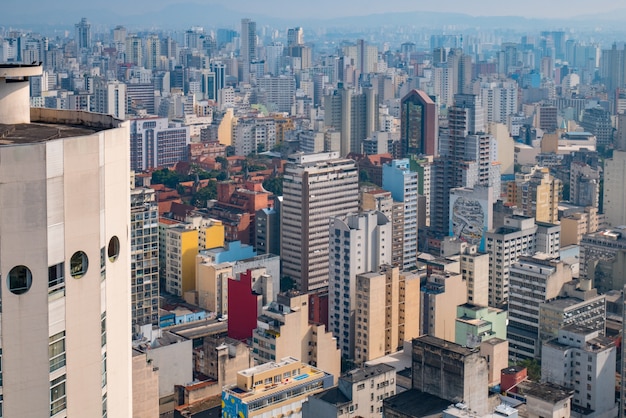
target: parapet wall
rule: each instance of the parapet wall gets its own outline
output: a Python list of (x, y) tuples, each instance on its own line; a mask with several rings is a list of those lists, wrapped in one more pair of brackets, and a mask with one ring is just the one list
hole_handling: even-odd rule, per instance
[(120, 127), (123, 123), (123, 121), (116, 119), (110, 115), (80, 111), (62, 110), (42, 108), (30, 108), (30, 117), (32, 122), (61, 124), (66, 125), (84, 126), (98, 130), (111, 129)]

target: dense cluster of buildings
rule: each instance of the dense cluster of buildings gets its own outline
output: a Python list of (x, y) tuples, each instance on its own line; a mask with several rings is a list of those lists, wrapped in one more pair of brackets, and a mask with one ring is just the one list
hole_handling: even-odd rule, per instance
[(549, 31), (478, 52), (453, 36), (433, 35), (427, 48), (407, 41), (395, 49), (362, 39), (316, 50), (299, 27), (284, 32), (259, 30), (255, 21), (242, 18), (240, 30), (192, 28), (183, 33), (137, 32), (119, 26), (107, 33), (96, 33), (85, 18), (75, 25), (75, 37), (55, 38), (19, 31), (0, 31), (0, 272), (3, 279), (0, 351), (0, 416), (189, 417), (193, 416), (254, 417), (564, 417), (609, 418), (626, 416), (626, 378), (622, 362), (626, 273), (626, 80), (622, 50), (585, 43), (562, 31)]

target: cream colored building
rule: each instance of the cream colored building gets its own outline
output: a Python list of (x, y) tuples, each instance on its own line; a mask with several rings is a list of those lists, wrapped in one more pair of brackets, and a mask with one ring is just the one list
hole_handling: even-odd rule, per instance
[(502, 339), (495, 337), (497, 338), (491, 338), (480, 343), (480, 353), (487, 360), (488, 368), (488, 375), (489, 387), (492, 387), (501, 383), (501, 370), (509, 366), (509, 341)]
[(28, 107), (28, 77), (41, 74), (41, 66), (18, 66), (2, 65), (0, 69), (0, 128), (3, 137), (0, 147), (0, 274), (3, 278), (1, 325), (2, 384), (1, 391), (3, 416), (10, 417), (128, 417), (132, 415), (132, 401), (130, 261), (129, 136), (128, 124), (106, 115)]
[(459, 257), (462, 276), (467, 281), (467, 301), (475, 305), (484, 306), (488, 306), (489, 302), (489, 274), (490, 270), (489, 261), (489, 254), (483, 253), (479, 253), (476, 246), (466, 246)]
[(463, 280), (462, 275), (449, 272), (440, 274), (434, 273), (430, 275), (421, 290), (420, 316), (422, 321), (421, 334), (427, 334), (448, 341), (455, 341), (456, 307), (467, 302), (467, 282)]
[(341, 356), (336, 340), (330, 332), (326, 332), (324, 324), (310, 323), (308, 319), (308, 295), (297, 293), (279, 294), (277, 300), (264, 307), (262, 313), (257, 320), (257, 327), (253, 332), (253, 357), (260, 363), (270, 362), (285, 357), (299, 358), (303, 361), (333, 375), (335, 382), (341, 371)]
[[(514, 186), (516, 190), (514, 203), (522, 210), (524, 215), (533, 217), (539, 222), (545, 222), (554, 224), (558, 223), (558, 204), (562, 195), (562, 182), (551, 175), (548, 167), (531, 167), (530, 172), (520, 175), (516, 174), (516, 180)], [(514, 201), (510, 198), (510, 191), (507, 191), (507, 198), (510, 202)]]
[(334, 385), (332, 376), (318, 368), (307, 364), (288, 356), (277, 362), (266, 363), (252, 368), (240, 371), (237, 376), (237, 384), (223, 388), (222, 395), (222, 414), (226, 417), (238, 417), (242, 418), (282, 416), (287, 417), (302, 417), (302, 404), (308, 397)]
[(612, 158), (606, 160), (604, 170), (604, 189), (603, 206), (605, 215), (610, 226), (618, 226), (626, 224), (626, 190), (624, 186), (624, 182), (626, 178), (626, 150), (614, 150)]
[(355, 361), (360, 364), (394, 353), (402, 349), (403, 343), (419, 336), (420, 276), (416, 273), (400, 273), (398, 267), (383, 265), (379, 271), (356, 275), (355, 337)]
[(196, 281), (195, 286), (197, 294), (197, 304), (202, 308), (215, 313), (219, 316), (227, 315), (228, 311), (228, 300), (227, 295), (228, 283), (228, 279), (233, 277), (233, 270), (232, 263), (227, 263), (215, 264), (207, 261), (201, 254), (196, 257)]
[(132, 379), (133, 385), (132, 389), (133, 405), (133, 418), (152, 418), (158, 416), (159, 412), (159, 377), (158, 370), (147, 357), (146, 354), (134, 349), (132, 355)]

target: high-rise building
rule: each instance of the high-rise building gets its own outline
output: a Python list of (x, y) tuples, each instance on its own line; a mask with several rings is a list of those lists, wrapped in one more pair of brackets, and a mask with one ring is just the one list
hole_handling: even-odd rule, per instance
[(549, 168), (545, 167), (532, 167), (528, 175), (517, 173), (515, 183), (510, 186), (518, 189), (515, 194), (517, 207), (522, 210), (523, 215), (533, 217), (539, 222), (545, 222), (555, 224), (558, 222), (558, 206), (562, 193), (562, 181), (554, 177), (550, 172)]
[(246, 18), (241, 20), (241, 40), (240, 55), (242, 63), (242, 82), (249, 82), (250, 78), (251, 62), (257, 59), (256, 40), (257, 35), (256, 32), (256, 22)]
[(145, 69), (152, 70), (160, 68), (161, 54), (161, 41), (158, 35), (149, 35), (145, 40), (145, 47), (146, 51), (145, 62)]
[(338, 340), (342, 355), (347, 358), (355, 358), (355, 349), (356, 325), (355, 321), (356, 307), (356, 275), (377, 270), (379, 266), (391, 263), (392, 235), (390, 220), (380, 212), (371, 211), (362, 213), (353, 213), (331, 219), (329, 235), (329, 328), (334, 334)]
[(564, 284), (572, 280), (572, 267), (556, 258), (542, 254), (537, 254), (531, 257), (522, 256), (510, 269), (509, 318), (507, 336), (510, 342), (509, 352), (512, 359), (517, 360), (540, 358), (541, 354), (540, 327), (539, 322), (539, 305), (555, 298), (559, 295)]
[(358, 211), (358, 170), (354, 161), (340, 158), (337, 152), (310, 155), (296, 154), (291, 156), (285, 168), (283, 191), (283, 198), (281, 226), (281, 257), (283, 264), (283, 275), (293, 279), (298, 289), (304, 291), (322, 289), (328, 286), (329, 260), (328, 256), (329, 230), (329, 219), (338, 216), (345, 216)]
[(82, 18), (80, 22), (75, 25), (75, 38), (77, 50), (79, 53), (83, 51), (88, 50), (91, 46), (91, 25), (86, 18)]
[(136, 34), (131, 34), (126, 39), (126, 47), (125, 45), (126, 58), (125, 62), (133, 64), (137, 66), (143, 66), (144, 63), (143, 58), (143, 42), (141, 37)]
[(150, 188), (136, 188), (131, 190), (131, 291), (131, 301), (132, 325), (137, 328), (147, 324), (158, 325), (159, 311), (159, 263), (158, 206), (154, 190)]
[(130, 255), (128, 125), (107, 115), (85, 115), (77, 112), (29, 108), (28, 77), (42, 74), (41, 66), (8, 66), (4, 65), (0, 77), (0, 124), (6, 128), (0, 150), (0, 208), (0, 262), (3, 281), (1, 345), (2, 355), (2, 416), (132, 416), (131, 376)]
[(410, 163), (408, 159), (393, 160), (389, 163), (383, 165), (383, 188), (391, 192), (394, 201), (398, 202), (402, 202), (404, 211), (404, 218), (402, 244), (403, 250), (401, 268), (406, 269), (416, 265), (417, 261), (418, 223), (418, 192), (417, 194), (418, 182), (417, 173), (410, 170)]
[(296, 83), (295, 78), (291, 76), (282, 75), (274, 77), (268, 75), (257, 79), (259, 102), (265, 104), (268, 109), (273, 112), (284, 112), (293, 114), (295, 101)]
[(626, 179), (626, 148), (623, 150), (614, 150), (612, 158), (605, 159), (604, 170), (604, 180), (603, 211), (609, 225), (614, 226), (626, 225), (626, 191), (624, 185), (624, 179)]
[(331, 332), (325, 330), (324, 324), (309, 322), (309, 295), (294, 292), (279, 294), (276, 302), (271, 303), (264, 307), (257, 320), (257, 327), (253, 332), (252, 338), (253, 358), (260, 364), (275, 361), (279, 358), (289, 357), (300, 358), (312, 365), (332, 375), (336, 381), (341, 371), (341, 356), (336, 339)]
[(598, 289), (599, 292), (604, 293), (611, 290), (621, 290), (626, 283), (626, 226), (621, 226), (613, 228), (600, 231), (583, 236), (581, 243), (580, 260), (580, 276), (592, 282), (594, 287)]
[(410, 155), (420, 155), (424, 154), (433, 156), (437, 154), (437, 128), (438, 118), (436, 105), (432, 100), (425, 92), (418, 90), (411, 90), (401, 101), (401, 134), (402, 154), (404, 158)]
[(613, 146), (613, 126), (610, 112), (599, 106), (593, 108), (585, 109), (583, 113), (580, 125), (586, 132), (590, 132), (596, 136), (596, 145), (606, 148)]
[(130, 140), (131, 170), (144, 171), (155, 168), (164, 167), (173, 167), (177, 162), (187, 160), (188, 148), (190, 140), (189, 131), (189, 127), (169, 127), (168, 118), (151, 117), (153, 118), (132, 119), (130, 122)]
[(417, 272), (400, 272), (398, 268), (387, 265), (381, 265), (379, 269), (371, 272), (356, 275), (355, 322), (355, 352), (354, 359), (358, 365), (396, 352), (402, 349), (404, 342), (410, 341), (420, 335), (419, 329), (420, 277)]
[(504, 218), (504, 226), (486, 233), (486, 250), (489, 255), (489, 306), (499, 306), (507, 301), (510, 292), (509, 279), (511, 266), (523, 255), (533, 255), (535, 251), (535, 244), (537, 228), (533, 218), (514, 215)]
[(584, 415), (597, 417), (610, 416), (614, 417), (618, 416), (618, 405), (615, 401), (615, 378), (616, 348), (613, 339), (601, 336), (598, 331), (576, 324), (560, 329), (557, 338), (543, 344), (542, 350), (541, 375), (543, 381), (563, 386), (574, 390), (572, 405), (573, 410), (581, 409), (585, 411)]
[(426, 334), (449, 341), (455, 341), (456, 307), (467, 302), (467, 283), (460, 274), (452, 272), (445, 271), (430, 274), (421, 289), (420, 317), (422, 322), (421, 327), (421, 334)]
[(118, 119), (125, 119), (127, 110), (126, 84), (118, 81), (112, 81), (108, 82), (102, 79), (98, 79), (95, 84), (94, 91), (94, 100), (93, 104), (95, 112), (110, 115)]
[(294, 27), (296, 28), (292, 28), (288, 29), (287, 35), (288, 47), (295, 46), (303, 45), (304, 43), (304, 37), (303, 28), (301, 27)]

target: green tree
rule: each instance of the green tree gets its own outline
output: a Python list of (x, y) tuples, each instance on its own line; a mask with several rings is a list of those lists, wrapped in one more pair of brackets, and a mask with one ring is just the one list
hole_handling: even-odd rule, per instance
[(206, 207), (208, 201), (213, 200), (217, 198), (217, 182), (211, 180), (206, 187), (200, 189), (195, 193), (193, 195), (191, 199), (191, 205), (198, 207)]
[(272, 193), (277, 196), (283, 196), (283, 176), (274, 176), (266, 179), (263, 183), (263, 187), (268, 191)]
[(296, 288), (296, 285), (295, 280), (288, 276), (283, 276), (280, 280), (280, 290), (281, 292), (285, 292)]
[(153, 184), (162, 184), (168, 187), (173, 189), (177, 186), (180, 181), (185, 181), (176, 172), (167, 168), (162, 168), (164, 169), (156, 170), (152, 173), (152, 177), (151, 179)]
[(533, 381), (539, 381), (541, 378), (541, 365), (537, 360), (533, 359), (525, 359), (518, 363), (517, 365), (527, 368), (527, 374), (529, 379)]

